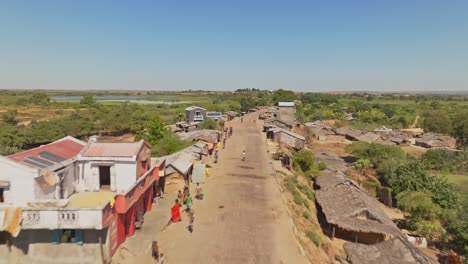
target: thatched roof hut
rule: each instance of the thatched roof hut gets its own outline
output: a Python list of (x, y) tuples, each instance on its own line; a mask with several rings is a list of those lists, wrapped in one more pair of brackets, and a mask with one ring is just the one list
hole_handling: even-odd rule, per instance
[(316, 200), (322, 211), (326, 219), (327, 223), (342, 230), (349, 235), (355, 236), (355, 240), (365, 243), (373, 243), (397, 236), (401, 234), (399, 230), (389, 217), (386, 215), (378, 205), (376, 200), (363, 190), (354, 182), (346, 178), (342, 175), (333, 173), (327, 173), (323, 176), (317, 177), (316, 184), (319, 188), (316, 192)]
[(342, 127), (337, 129), (336, 128), (336, 133), (344, 136), (348, 139), (357, 141), (359, 137), (364, 135), (365, 133), (359, 130), (349, 127)]
[(403, 236), (399, 236), (389, 240), (373, 245), (369, 245), (353, 243), (345, 243), (344, 248), (348, 256), (349, 261), (353, 264), (372, 264), (376, 263), (383, 264), (436, 264), (437, 262), (423, 254), (417, 247), (412, 244)]
[(456, 139), (450, 136), (447, 136), (435, 133), (426, 133), (421, 136), (415, 140), (415, 144), (422, 147), (429, 148), (452, 148), (452, 149), (456, 148)]

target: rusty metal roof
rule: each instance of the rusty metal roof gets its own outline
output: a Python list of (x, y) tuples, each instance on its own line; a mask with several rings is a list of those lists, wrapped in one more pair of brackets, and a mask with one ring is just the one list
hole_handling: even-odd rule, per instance
[(84, 147), (85, 143), (79, 140), (72, 137), (65, 137), (52, 143), (7, 156), (8, 158), (17, 162), (23, 163), (28, 166), (43, 168), (54, 164), (62, 161), (70, 159), (76, 156)]
[(84, 157), (131, 157), (136, 156), (142, 145), (138, 142), (133, 143), (94, 143), (81, 155)]

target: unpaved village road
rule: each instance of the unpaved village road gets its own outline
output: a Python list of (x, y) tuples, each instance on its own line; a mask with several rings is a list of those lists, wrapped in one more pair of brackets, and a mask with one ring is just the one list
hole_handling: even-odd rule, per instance
[[(234, 130), (233, 136), (227, 141), (226, 149), (221, 149), (219, 161), (211, 170), (206, 182), (203, 186), (205, 197), (203, 201), (194, 200), (195, 220), (193, 233), (187, 232), (187, 215), (183, 213), (183, 221), (169, 226), (164, 232), (157, 230), (151, 236), (157, 239), (161, 249), (169, 263), (291, 263), (307, 263), (305, 257), (301, 256), (299, 248), (294, 236), (291, 220), (272, 172), (266, 147), (265, 138), (258, 121), (253, 123), (258, 114), (248, 114), (242, 123), (237, 119), (226, 124), (233, 126)], [(150, 263), (143, 260), (149, 260), (148, 244), (142, 252), (133, 252), (138, 255), (133, 260), (128, 259), (124, 263), (136, 261), (140, 263)], [(242, 161), (242, 150), (246, 149), (246, 160)], [(145, 216), (145, 225), (152, 225), (147, 220)], [(193, 185), (190, 193), (194, 193)], [(146, 254), (139, 258), (138, 254)]]

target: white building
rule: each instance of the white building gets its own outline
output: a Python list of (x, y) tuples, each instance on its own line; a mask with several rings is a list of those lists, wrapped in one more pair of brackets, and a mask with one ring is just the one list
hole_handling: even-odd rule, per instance
[(151, 209), (153, 184), (156, 174), (159, 178), (159, 169), (151, 168), (151, 146), (143, 141), (135, 143), (99, 143), (94, 139), (86, 144), (72, 137), (67, 137), (46, 145), (5, 157), (0, 157), (0, 254), (8, 263), (27, 262), (40, 259), (43, 263), (64, 263), (70, 261), (70, 257), (74, 257), (81, 263), (101, 263), (102, 259), (109, 260), (120, 244), (124, 242), (126, 237), (133, 234), (138, 216)]

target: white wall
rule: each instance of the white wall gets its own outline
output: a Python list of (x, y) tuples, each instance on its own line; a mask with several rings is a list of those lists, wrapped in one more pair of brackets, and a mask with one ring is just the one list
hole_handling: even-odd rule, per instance
[(77, 161), (79, 173), (75, 183), (78, 191), (99, 191), (99, 171), (98, 166), (111, 166), (111, 190), (120, 193), (126, 192), (130, 186), (132, 186), (136, 181), (136, 161), (121, 161), (117, 160), (111, 161), (85, 161)]
[(36, 184), (34, 179), (37, 175), (37, 170), (30, 168), (24, 166), (11, 161), (4, 157), (0, 157), (0, 181), (6, 181), (10, 182), (10, 187), (4, 191), (5, 204), (10, 204), (15, 205), (22, 206), (26, 205), (26, 203), (34, 200), (34, 185)]

